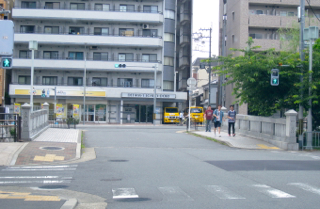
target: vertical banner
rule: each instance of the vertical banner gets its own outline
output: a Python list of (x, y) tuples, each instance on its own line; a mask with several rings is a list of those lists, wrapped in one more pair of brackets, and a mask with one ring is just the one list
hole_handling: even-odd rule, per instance
[(19, 103), (14, 103), (14, 112), (15, 114), (19, 114), (20, 116), (20, 112), (21, 106)]
[(67, 115), (67, 110), (66, 105), (58, 104), (56, 106), (56, 117), (62, 119), (68, 118), (66, 117)]
[(73, 118), (79, 119), (79, 117), (80, 105), (78, 104), (74, 104), (73, 107)]

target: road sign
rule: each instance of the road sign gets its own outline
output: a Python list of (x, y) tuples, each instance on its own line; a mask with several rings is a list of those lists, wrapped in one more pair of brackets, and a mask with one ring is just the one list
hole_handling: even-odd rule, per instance
[(0, 20), (0, 56), (10, 56), (13, 54), (14, 40), (14, 25), (12, 21), (10, 20)]
[(187, 85), (190, 86), (195, 86), (197, 83), (196, 79), (191, 77), (191, 79), (190, 77), (187, 81)]

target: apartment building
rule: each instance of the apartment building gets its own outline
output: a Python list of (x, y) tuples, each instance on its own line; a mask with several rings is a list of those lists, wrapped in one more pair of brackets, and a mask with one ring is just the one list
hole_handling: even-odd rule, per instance
[[(233, 52), (228, 49), (233, 48), (237, 48), (244, 49), (247, 45), (248, 37), (252, 37), (254, 41), (254, 46), (261, 46), (260, 50), (265, 50), (271, 48), (278, 50), (284, 49), (280, 42), (280, 37), (277, 31), (281, 28), (299, 27), (298, 19), (297, 15), (298, 11), (298, 7), (300, 4), (300, 0), (221, 0), (220, 3), (220, 55), (223, 55), (223, 44), (225, 47), (225, 56)], [(312, 0), (310, 3), (312, 7), (312, 11), (306, 0), (306, 27), (313, 26), (320, 26), (319, 21), (315, 18), (320, 16), (320, 0)], [(234, 103), (235, 99), (232, 95), (233, 85), (229, 85), (222, 88), (222, 104), (227, 107)], [(248, 109), (247, 104), (241, 105), (235, 104), (235, 109), (242, 114), (248, 114)], [(234, 54), (239, 56), (239, 53)]]
[[(98, 0), (88, 1), (84, 0), (50, 1), (16, 0), (12, 13), (15, 26), (15, 45), (11, 83), (9, 93), (14, 103), (29, 103), (30, 87), (30, 81), (31, 52), (28, 48), (28, 42), (35, 39), (38, 43), (38, 49), (35, 53), (34, 68), (34, 104), (39, 106), (44, 102), (48, 102), (51, 112), (58, 111), (60, 117), (78, 117), (81, 121), (109, 123), (136, 123), (153, 122), (153, 103), (154, 85), (157, 90), (156, 123), (161, 123), (163, 108), (169, 106), (185, 106), (187, 98), (186, 87), (186, 80), (190, 77), (191, 49), (191, 18), (192, 0), (128, 0), (124, 1), (104, 0)], [(84, 83), (86, 87), (86, 101), (85, 110), (83, 105)], [(56, 88), (57, 104), (54, 109), (54, 88)], [(156, 81), (154, 75), (156, 70)]]

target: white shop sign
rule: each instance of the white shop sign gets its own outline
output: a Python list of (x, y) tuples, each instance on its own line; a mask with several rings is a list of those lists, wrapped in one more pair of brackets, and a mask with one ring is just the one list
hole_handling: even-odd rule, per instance
[[(123, 93), (122, 92), (121, 97), (126, 98), (154, 98), (154, 94), (152, 93)], [(176, 95), (174, 94), (156, 94), (157, 98), (168, 99), (175, 99), (176, 97)]]

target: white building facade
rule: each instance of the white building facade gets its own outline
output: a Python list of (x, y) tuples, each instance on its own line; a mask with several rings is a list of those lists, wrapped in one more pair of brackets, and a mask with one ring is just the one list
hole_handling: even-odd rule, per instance
[[(30, 82), (31, 52), (28, 48), (29, 40), (37, 40), (39, 49), (35, 52), (34, 69), (34, 106), (40, 106), (43, 102), (48, 102), (52, 113), (58, 110), (60, 118), (77, 117), (82, 121), (108, 123), (146, 123), (154, 121), (153, 110), (154, 84), (157, 90), (156, 123), (161, 123), (163, 107), (177, 106), (186, 102), (187, 96), (185, 89), (186, 80), (190, 75), (190, 52), (191, 16), (192, 0), (187, 1), (165, 0), (161, 1), (157, 0), (97, 1), (50, 1), (16, 0), (12, 15), (15, 26), (15, 46), (9, 91), (12, 102), (21, 104), (30, 102)], [(86, 102), (83, 106), (84, 88), (86, 83)], [(56, 87), (56, 110), (53, 101)], [(120, 68), (119, 63), (127, 66)], [(156, 82), (154, 74), (156, 69)]]

